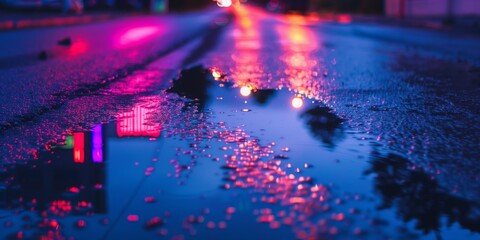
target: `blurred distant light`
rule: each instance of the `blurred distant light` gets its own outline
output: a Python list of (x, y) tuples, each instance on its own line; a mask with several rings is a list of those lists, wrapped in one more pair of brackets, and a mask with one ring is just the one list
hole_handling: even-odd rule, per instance
[(151, 5), (151, 11), (155, 13), (162, 13), (167, 12), (168, 4), (167, 0), (152, 0), (150, 1)]
[(215, 69), (212, 70), (212, 75), (216, 81), (217, 80), (220, 79), (222, 76), (222, 74), (218, 71)]
[(251, 88), (246, 86), (244, 86), (240, 88), (240, 93), (241, 95), (246, 97), (249, 96), (250, 96), (251, 92)]
[(303, 98), (296, 96), (298, 97), (294, 97), (291, 102), (292, 107), (296, 108), (297, 109), (301, 108), (303, 106), (304, 102)]
[(217, 5), (220, 7), (230, 7), (232, 4), (232, 0), (217, 0)]
[(337, 19), (338, 23), (344, 24), (348, 24), (352, 22), (352, 19), (350, 15), (346, 14), (340, 14)]

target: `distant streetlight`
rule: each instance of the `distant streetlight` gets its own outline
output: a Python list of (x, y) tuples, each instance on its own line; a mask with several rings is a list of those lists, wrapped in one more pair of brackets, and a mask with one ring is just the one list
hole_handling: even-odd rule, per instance
[(232, 0), (217, 0), (217, 5), (220, 7), (230, 7), (232, 4)]

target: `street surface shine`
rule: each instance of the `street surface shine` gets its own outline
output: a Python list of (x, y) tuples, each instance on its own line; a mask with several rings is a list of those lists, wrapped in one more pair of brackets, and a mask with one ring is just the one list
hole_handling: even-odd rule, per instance
[[(140, 17), (71, 28), (34, 29), (0, 34), (12, 47), (31, 36), (38, 36), (46, 44), (19, 49), (13, 48), (0, 53), (2, 115), (0, 129), (1, 161), (0, 172), (0, 238), (11, 239), (373, 239), (475, 239), (480, 237), (479, 146), (479, 64), (478, 39), (454, 37), (434, 32), (355, 23), (349, 16), (340, 16), (337, 21), (326, 21), (314, 16), (276, 15), (244, 4), (183, 15)], [(71, 38), (71, 44), (49, 48), (47, 42), (56, 42), (66, 37)], [(45, 51), (47, 59), (31, 60), (37, 51)]]

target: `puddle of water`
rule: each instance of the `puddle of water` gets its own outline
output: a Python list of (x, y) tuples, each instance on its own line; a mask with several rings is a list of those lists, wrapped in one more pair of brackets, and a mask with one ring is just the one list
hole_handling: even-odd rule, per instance
[[(459, 225), (441, 229), (443, 236), (472, 236), (459, 228), (465, 227), (475, 230), (475, 218), (476, 205), (448, 194), (441, 190), (436, 181), (423, 171), (413, 169), (404, 158), (393, 156), (382, 157), (383, 153), (370, 154), (379, 150), (369, 135), (350, 131), (342, 118), (320, 102), (290, 91), (255, 88), (251, 86), (231, 87), (228, 82), (205, 79), (193, 88), (180, 77), (168, 93), (141, 97), (135, 106), (121, 109), (114, 122), (98, 125), (87, 131), (70, 131), (65, 135), (63, 144), (46, 147), (48, 151), (38, 151), (33, 159), (21, 165), (5, 165), (0, 174), (2, 182), (0, 189), (0, 213), (4, 230), (0, 237), (17, 239), (44, 236), (47, 240), (63, 237), (110, 239), (166, 237), (170, 239), (199, 238), (260, 239), (267, 238), (324, 238), (328, 239), (363, 238), (369, 239), (388, 238), (401, 239), (418, 237), (435, 238), (433, 231), (441, 228), (434, 223), (444, 221), (443, 215)], [(181, 74), (187, 80), (207, 75), (206, 69), (198, 67)], [(422, 236), (414, 227), (426, 230), (430, 234)], [(408, 198), (418, 193), (422, 194), (420, 198)], [(195, 100), (179, 98), (175, 93)], [(376, 208), (386, 204), (388, 208), (381, 210)], [(416, 220), (405, 223), (396, 214), (407, 220)], [(132, 87), (131, 94), (138, 91)], [(427, 215), (433, 219), (424, 220)], [(433, 210), (428, 208), (435, 203)]]
[[(291, 97), (296, 97), (287, 92), (256, 91), (249, 97), (241, 96), (238, 89), (214, 87), (209, 93), (210, 100), (198, 102), (206, 106), (182, 104), (176, 108), (167, 105), (166, 97), (145, 97), (141, 103), (119, 114), (116, 123), (99, 125), (86, 132), (74, 132), (66, 135), (64, 145), (51, 146), (51, 151), (39, 151), (38, 159), (24, 165), (10, 167), (2, 174), (6, 184), (2, 190), (4, 208), (9, 220), (5, 225), (11, 234), (27, 236), (57, 234), (82, 238), (91, 234), (112, 238), (123, 236), (127, 228), (130, 235), (147, 235), (152, 234), (144, 224), (150, 223), (158, 231), (171, 236), (178, 234), (213, 234), (208, 229), (220, 229), (233, 237), (243, 228), (258, 227), (258, 221), (267, 223), (262, 225), (264, 234), (273, 234), (270, 229), (282, 228), (274, 233), (280, 236), (293, 233), (286, 226), (293, 220), (285, 216), (292, 204), (272, 204), (261, 192), (271, 187), (253, 185), (227, 179), (237, 173), (228, 165), (237, 155), (258, 174), (277, 174), (278, 178), (287, 177), (291, 184), (300, 186), (296, 175), (323, 175), (321, 182), (340, 182), (327, 174), (328, 169), (337, 166), (339, 161), (321, 161), (332, 158), (327, 155), (332, 153), (326, 145), (344, 144), (334, 141), (318, 142), (305, 127), (300, 118), (302, 110), (291, 107)], [(235, 177), (245, 178), (246, 183), (252, 181), (247, 171)], [(269, 166), (283, 168), (285, 172), (270, 169), (266, 172), (261, 168)], [(280, 216), (277, 221), (271, 221), (270, 216), (274, 212)], [(355, 151), (347, 150), (342, 153), (349, 157)], [(262, 208), (270, 208), (271, 214), (262, 213)], [(300, 196), (291, 200), (302, 202), (305, 196)], [(165, 224), (155, 224), (157, 217)], [(197, 214), (193, 223), (188, 217)], [(319, 160), (313, 160), (311, 156), (319, 156)], [(161, 114), (162, 109), (172, 114)], [(281, 224), (282, 218), (286, 218), (287, 223)], [(264, 161), (266, 165), (254, 165)], [(286, 186), (276, 184), (277, 189)], [(167, 233), (159, 228), (165, 226)], [(280, 195), (275, 201), (283, 200)], [(177, 113), (182, 115), (174, 120)], [(356, 152), (366, 152), (362, 148)], [(46, 222), (39, 226), (38, 221)]]

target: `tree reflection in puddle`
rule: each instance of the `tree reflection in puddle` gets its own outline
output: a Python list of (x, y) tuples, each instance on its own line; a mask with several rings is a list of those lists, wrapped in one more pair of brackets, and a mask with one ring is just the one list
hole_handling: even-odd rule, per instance
[(457, 223), (463, 228), (467, 229), (473, 232), (480, 232), (480, 205), (449, 193), (446, 189), (443, 189), (435, 179), (435, 178), (420, 168), (415, 167), (413, 163), (398, 155), (394, 154), (383, 156), (377, 154), (373, 156), (371, 163), (371, 167), (366, 173), (375, 175), (375, 190), (380, 193), (383, 199), (383, 203), (379, 208), (386, 208), (395, 207), (399, 216), (405, 221), (416, 221), (416, 228), (426, 233), (433, 232), (440, 234), (442, 227), (442, 223), (443, 218), (447, 218), (447, 224), (450, 225)]
[(210, 73), (204, 67), (200, 65), (181, 71), (181, 72), (179, 77), (173, 81), (172, 87), (167, 90), (168, 93), (176, 93), (181, 97), (185, 97), (190, 99), (197, 103), (199, 110), (202, 110), (209, 96), (207, 90), (211, 83), (211, 79), (207, 78), (207, 73)]
[(301, 118), (305, 120), (307, 125), (311, 132), (314, 137), (320, 140), (329, 148), (333, 149), (338, 142), (345, 138), (344, 136), (342, 124), (343, 120), (337, 116), (333, 113), (332, 109), (324, 106), (317, 106), (310, 109), (301, 114)]
[(277, 91), (273, 89), (258, 89), (252, 93), (252, 95), (254, 99), (258, 104), (263, 105), (267, 103), (275, 94)]

